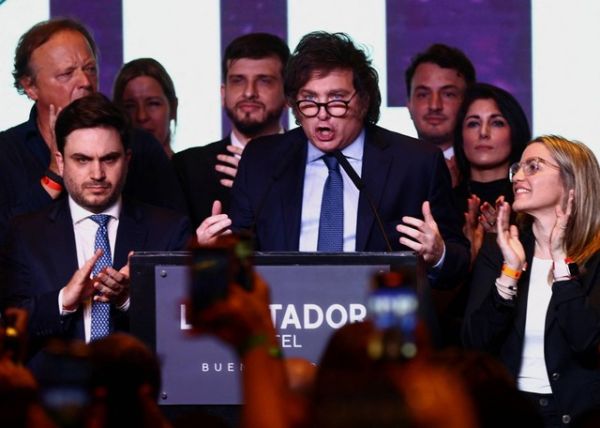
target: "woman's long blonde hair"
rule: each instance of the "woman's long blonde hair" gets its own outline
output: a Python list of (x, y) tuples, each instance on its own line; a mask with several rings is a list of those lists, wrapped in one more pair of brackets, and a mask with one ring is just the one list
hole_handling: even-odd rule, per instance
[(592, 255), (600, 249), (600, 167), (594, 154), (587, 146), (578, 141), (572, 141), (560, 136), (552, 135), (546, 135), (535, 138), (528, 144), (541, 143), (546, 147), (560, 168), (560, 174), (565, 190), (565, 206), (569, 190), (574, 189), (574, 199), (572, 211), (566, 230), (565, 248), (567, 255), (582, 267)]

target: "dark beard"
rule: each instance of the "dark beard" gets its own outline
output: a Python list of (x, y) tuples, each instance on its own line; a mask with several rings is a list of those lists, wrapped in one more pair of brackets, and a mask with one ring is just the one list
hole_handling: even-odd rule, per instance
[(279, 123), (280, 117), (283, 111), (275, 112), (273, 111), (269, 112), (265, 120), (260, 122), (256, 121), (243, 120), (239, 120), (235, 115), (231, 109), (227, 108), (225, 110), (227, 115), (236, 129), (245, 136), (251, 139), (263, 135), (266, 129), (267, 129), (275, 124)]
[(127, 167), (123, 169), (123, 174), (118, 182), (114, 184), (114, 191), (106, 201), (101, 205), (89, 205), (85, 199), (81, 196), (80, 192), (70, 192), (67, 184), (68, 180), (65, 180), (65, 187), (67, 191), (74, 201), (81, 207), (96, 214), (101, 212), (111, 207), (117, 202), (121, 195), (125, 186), (125, 183), (128, 171)]
[(453, 142), (454, 135), (451, 133), (446, 133), (448, 134), (440, 135), (419, 134), (418, 137), (420, 140), (425, 141), (437, 146), (441, 146), (446, 144), (449, 142)]

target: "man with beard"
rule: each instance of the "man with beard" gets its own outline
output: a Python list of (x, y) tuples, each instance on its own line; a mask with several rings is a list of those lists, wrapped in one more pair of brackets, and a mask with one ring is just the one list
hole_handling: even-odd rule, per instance
[(279, 121), (285, 106), (283, 84), (283, 72), (289, 56), (289, 49), (285, 42), (275, 35), (264, 33), (252, 33), (234, 39), (226, 48), (222, 62), (222, 80), (221, 91), (222, 105), (231, 121), (232, 130), (230, 135), (220, 141), (205, 146), (191, 148), (174, 155), (173, 162), (186, 198), (190, 217), (196, 226), (211, 214), (214, 201), (218, 201), (220, 211), (229, 212), (230, 190), (237, 172), (237, 167), (245, 146), (251, 140), (259, 137), (284, 132)]
[(452, 177), (454, 187), (458, 182), (458, 171), (454, 158), (453, 142), (457, 115), (467, 86), (475, 82), (476, 76), (475, 70), (470, 60), (459, 49), (441, 44), (434, 44), (425, 51), (416, 55), (405, 73), (408, 102), (408, 108), (418, 134), (419, 139), (434, 144), (442, 150)]
[(4, 298), (1, 305), (22, 307), (28, 310), (32, 353), (40, 349), (48, 338), (83, 339), (90, 341), (104, 336), (115, 330), (126, 330), (129, 304), (129, 271), (128, 256), (131, 251), (171, 251), (183, 249), (191, 235), (188, 219), (170, 210), (140, 203), (122, 195), (131, 155), (129, 126), (124, 114), (103, 95), (96, 93), (71, 102), (58, 116), (55, 130), (57, 151), (55, 155), (58, 172), (62, 176), (67, 197), (61, 198), (38, 212), (16, 217), (10, 225), (0, 260)]

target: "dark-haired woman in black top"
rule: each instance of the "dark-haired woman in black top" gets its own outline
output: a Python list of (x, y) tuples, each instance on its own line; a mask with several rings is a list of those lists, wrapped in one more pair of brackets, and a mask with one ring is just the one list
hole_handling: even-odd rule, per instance
[(465, 219), (463, 231), (471, 243), (473, 261), (481, 245), (485, 232), (494, 232), (495, 208), (497, 200), (512, 202), (512, 187), (508, 177), (509, 166), (519, 160), (526, 144), (531, 138), (530, 128), (525, 114), (516, 99), (508, 92), (498, 87), (483, 83), (476, 83), (467, 89), (462, 105), (459, 111), (455, 133), (455, 154), (461, 177), (459, 184), (455, 189), (456, 205)]

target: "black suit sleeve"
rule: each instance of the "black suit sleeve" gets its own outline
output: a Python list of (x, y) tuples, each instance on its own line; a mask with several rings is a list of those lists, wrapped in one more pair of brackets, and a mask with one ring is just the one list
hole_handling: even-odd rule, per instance
[(60, 316), (58, 305), (58, 295), (61, 287), (52, 285), (37, 272), (33, 269), (37, 262), (21, 238), (24, 231), (20, 231), (18, 226), (10, 226), (5, 245), (0, 254), (0, 271), (3, 296), (2, 309), (12, 306), (27, 309), (29, 315), (28, 326), (29, 334), (34, 341), (51, 336), (61, 336), (67, 333), (74, 318), (81, 315), (79, 310), (67, 316)]
[(596, 352), (600, 339), (600, 269), (598, 269), (598, 259), (600, 259), (600, 253), (596, 253), (589, 267), (583, 271), (583, 276), (566, 281), (555, 282), (552, 286), (552, 297), (547, 311), (555, 316), (560, 329), (571, 349), (575, 352)]
[(451, 187), (451, 179), (441, 151), (438, 151), (432, 173), (433, 177), (430, 183), (428, 199), (433, 217), (437, 224), (440, 233), (444, 240), (446, 251), (444, 262), (436, 276), (434, 284), (437, 288), (453, 287), (462, 281), (466, 276), (468, 269), (470, 257), (469, 243), (462, 233), (460, 220), (454, 207), (454, 199)]
[(502, 256), (496, 243), (494, 234), (486, 234), (485, 240), (475, 262), (471, 280), (469, 286), (469, 296), (464, 320), (462, 336), (464, 344), (469, 347), (497, 352), (505, 339), (516, 315), (516, 308), (515, 301), (504, 300), (498, 293), (495, 284), (496, 279), (500, 276), (502, 261)]
[[(19, 189), (20, 193), (13, 200), (10, 196), (14, 191), (14, 182), (8, 177), (3, 176), (0, 180), (0, 244), (4, 240), (10, 220), (16, 216), (22, 214), (36, 211), (48, 205), (53, 201), (49, 194), (43, 188), (40, 181), (42, 176), (35, 182), (31, 183), (28, 187)], [(5, 170), (0, 163), (0, 168)]]
[(190, 243), (190, 240), (194, 239), (195, 237), (193, 233), (192, 225), (187, 217), (180, 217), (175, 226), (172, 233), (171, 238), (167, 245), (166, 251), (179, 251), (187, 249)]
[[(175, 153), (171, 160), (175, 173), (179, 181), (180, 187), (183, 193), (187, 213), (194, 224), (199, 224), (198, 219), (194, 214), (193, 204), (194, 206), (194, 187), (200, 185), (193, 176), (194, 168), (190, 168), (188, 158), (190, 157), (184, 152)], [(199, 164), (195, 166), (199, 169), (202, 168)]]
[(45, 168), (38, 164), (33, 155), (24, 147), (17, 146), (18, 144), (25, 145), (24, 137), (14, 129), (0, 133), (0, 243), (4, 239), (10, 220), (17, 215), (36, 211), (50, 204), (52, 199), (42, 186), (40, 181), (45, 172)]
[(230, 204), (230, 189), (220, 184), (220, 179), (229, 177), (216, 171), (217, 159), (218, 154), (228, 154), (226, 148), (230, 143), (230, 138), (225, 139), (205, 146), (191, 148), (175, 154), (171, 159), (184, 196), (189, 216), (194, 226), (198, 226), (202, 221), (211, 215), (213, 202), (218, 199), (221, 203), (224, 213), (228, 213)]
[(255, 219), (255, 214), (252, 207), (252, 200), (255, 199), (253, 190), (248, 181), (249, 168), (251, 167), (252, 157), (252, 153), (251, 146), (248, 146), (245, 153), (238, 166), (238, 170), (231, 194), (231, 208), (230, 215), (235, 232), (246, 230), (250, 230), (254, 227)]

